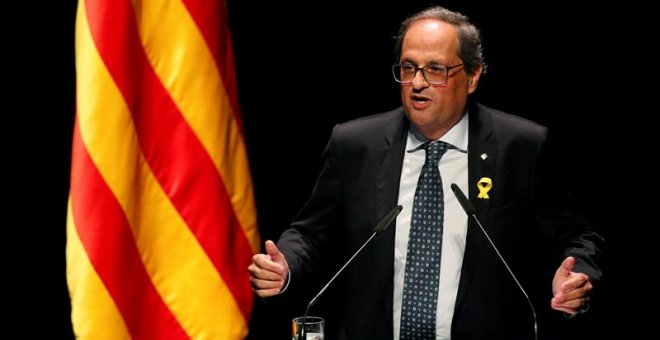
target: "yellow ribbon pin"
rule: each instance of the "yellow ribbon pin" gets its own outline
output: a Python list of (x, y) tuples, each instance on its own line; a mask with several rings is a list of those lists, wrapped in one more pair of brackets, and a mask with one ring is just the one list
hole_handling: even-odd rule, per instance
[(492, 187), (492, 179), (491, 179), (487, 177), (484, 177), (479, 180), (477, 184), (479, 191), (477, 198), (484, 199), (489, 199), (488, 193)]

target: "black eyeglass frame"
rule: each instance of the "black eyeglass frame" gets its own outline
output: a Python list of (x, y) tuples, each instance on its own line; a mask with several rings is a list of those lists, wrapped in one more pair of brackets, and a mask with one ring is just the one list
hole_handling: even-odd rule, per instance
[[(394, 79), (399, 83), (405, 85), (411, 84), (415, 77), (418, 71), (422, 71), (423, 79), (428, 83), (432, 85), (436, 85), (440, 86), (442, 85), (446, 85), (449, 77), (449, 72), (450, 70), (464, 65), (464, 62), (460, 64), (453, 65), (451, 66), (447, 66), (439, 64), (431, 64), (421, 67), (411, 64), (396, 64), (392, 66), (392, 70)], [(430, 67), (441, 67), (445, 68), (445, 76), (443, 82), (433, 82), (428, 80), (427, 76), (426, 71)], [(402, 68), (403, 66), (410, 67), (414, 68), (414, 72), (410, 81), (403, 81), (399, 79), (401, 75), (400, 70), (397, 72), (396, 68)]]

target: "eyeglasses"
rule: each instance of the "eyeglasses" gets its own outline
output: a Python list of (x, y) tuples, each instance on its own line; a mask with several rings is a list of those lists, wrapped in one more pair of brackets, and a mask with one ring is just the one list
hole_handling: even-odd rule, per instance
[(396, 81), (402, 84), (411, 84), (419, 69), (422, 71), (423, 78), (431, 85), (445, 85), (447, 82), (449, 70), (464, 65), (463, 63), (451, 66), (447, 66), (436, 64), (432, 64), (422, 67), (418, 67), (412, 64), (397, 64), (392, 66), (393, 75)]

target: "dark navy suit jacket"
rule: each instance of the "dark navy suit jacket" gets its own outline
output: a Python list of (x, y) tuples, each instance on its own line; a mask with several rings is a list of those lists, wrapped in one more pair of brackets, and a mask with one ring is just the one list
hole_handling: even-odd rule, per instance
[[(599, 264), (603, 240), (576, 211), (569, 193), (562, 189), (562, 178), (547, 165), (562, 159), (553, 157), (547, 142), (548, 132), (546, 128), (525, 119), (472, 103), (469, 107), (469, 139), (468, 154), (469, 198), (476, 208), (478, 217), (491, 237), (531, 295), (537, 309), (549, 309), (552, 275), (563, 259), (569, 255), (577, 258), (576, 271), (585, 272), (595, 283), (603, 276)], [(286, 257), (292, 274), (290, 290), (301, 284), (309, 272), (316, 270), (323, 256), (336, 256), (342, 263), (371, 235), (373, 226), (390, 210), (397, 205), (399, 184), (409, 124), (402, 108), (385, 113), (366, 117), (335, 126), (324, 154), (324, 163), (312, 195), (289, 229), (279, 239), (278, 246)], [(452, 339), (508, 339), (529, 338), (532, 333), (532, 318), (527, 302), (474, 222), (469, 220), (466, 246), (452, 324)], [(347, 269), (341, 281), (342, 298), (339, 321), (329, 333), (340, 339), (392, 339), (393, 258), (396, 226), (390, 226), (385, 232), (372, 241)], [(488, 200), (477, 198), (479, 191), (477, 183), (484, 176), (493, 180)]]

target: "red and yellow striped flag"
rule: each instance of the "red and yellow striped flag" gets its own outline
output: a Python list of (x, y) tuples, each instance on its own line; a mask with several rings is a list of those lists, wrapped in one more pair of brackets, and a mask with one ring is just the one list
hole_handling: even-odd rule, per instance
[(253, 300), (247, 269), (252, 256), (260, 248), (253, 193), (237, 100), (233, 55), (225, 5), (222, 0), (79, 0), (76, 27), (77, 113), (74, 131), (70, 194), (67, 224), (67, 278), (71, 297), (74, 332), (80, 339), (239, 339), (245, 337)]

